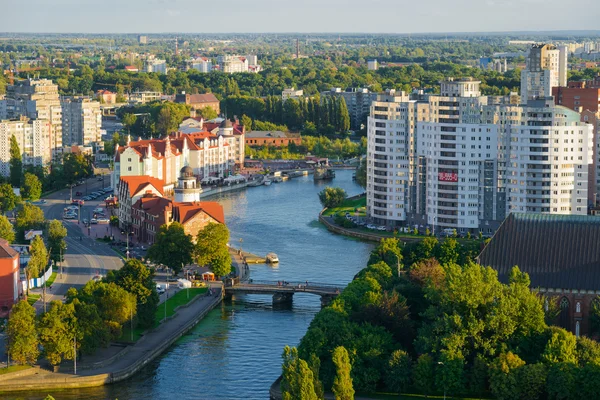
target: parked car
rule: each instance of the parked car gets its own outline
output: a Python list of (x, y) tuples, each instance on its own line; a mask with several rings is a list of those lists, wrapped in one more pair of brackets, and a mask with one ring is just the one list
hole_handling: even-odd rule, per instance
[(376, 229), (376, 226), (372, 224), (368, 224), (365, 226), (369, 229)]
[(43, 199), (39, 201), (41, 205), (42, 204), (46, 204), (47, 202), (47, 200)]
[(77, 219), (77, 216), (73, 214), (65, 214), (64, 217), (64, 219)]
[(384, 226), (379, 226), (378, 225), (377, 230), (383, 231), (385, 231), (388, 229)]
[(97, 220), (98, 223), (105, 224), (109, 223), (111, 221), (107, 218), (103, 217), (99, 218)]
[(156, 287), (157, 292), (159, 295), (165, 293), (166, 289), (162, 286), (158, 285)]
[(67, 210), (71, 210), (75, 211), (78, 210), (78, 206), (74, 205), (69, 205), (71, 206), (67, 206), (66, 209)]
[(98, 222), (98, 220), (94, 218), (92, 218), (90, 222), (92, 224), (97, 224)]
[(108, 188), (103, 188), (104, 191), (108, 193), (108, 192), (112, 192), (114, 190), (110, 187), (106, 187)]
[(89, 222), (90, 221), (86, 218), (85, 217), (82, 221), (86, 226)]
[(80, 191), (77, 191), (76, 194), (76, 196), (81, 196), (84, 194)]

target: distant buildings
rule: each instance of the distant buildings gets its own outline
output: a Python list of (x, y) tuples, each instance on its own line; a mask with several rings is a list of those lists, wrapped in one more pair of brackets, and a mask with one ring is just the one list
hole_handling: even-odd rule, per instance
[(589, 110), (595, 112), (600, 111), (600, 76), (596, 76), (593, 80), (585, 81), (570, 81), (564, 86), (553, 87), (552, 94), (557, 105), (563, 105), (577, 111)]
[(138, 43), (141, 44), (148, 44), (148, 37), (145, 35), (139, 35), (138, 38)]
[(412, 98), (404, 94), (389, 93), (378, 97), (373, 103), (368, 121), (367, 184), (367, 213), (379, 224), (390, 226), (427, 226), (433, 231), (456, 229), (458, 233), (477, 232), (492, 233), (510, 212), (586, 215), (588, 206), (588, 171), (593, 159), (593, 126), (580, 122), (579, 114), (566, 108), (554, 105), (552, 99), (537, 99), (522, 105), (512, 104), (508, 101), (497, 104), (489, 103), (487, 97), (480, 94), (478, 80), (466, 78), (442, 81), (440, 95), (428, 95)]
[(200, 72), (204, 73), (208, 73), (212, 71), (213, 69), (212, 61), (208, 58), (204, 57), (200, 57), (200, 58), (191, 59), (186, 61), (187, 67), (189, 69), (194, 69)]
[(126, 95), (129, 103), (143, 104), (154, 101), (161, 100), (163, 96), (162, 92), (144, 91), (138, 91), (132, 92)]
[(124, 70), (127, 72), (139, 72), (139, 71), (138, 67), (130, 65), (128, 65), (124, 67)]
[(211, 107), (218, 115), (220, 112), (220, 102), (213, 93), (199, 94), (189, 94), (184, 93), (175, 95), (175, 103), (183, 103), (189, 105), (192, 109), (199, 110), (206, 107)]
[(549, 44), (542, 44), (532, 46), (527, 57), (527, 66), (521, 73), (521, 102), (525, 103), (529, 100), (548, 97), (552, 96), (552, 88), (559, 86), (566, 86), (567, 80), (567, 51), (566, 47), (562, 46), (558, 48)]
[(108, 90), (98, 90), (95, 96), (98, 101), (103, 104), (116, 104), (116, 102), (117, 94)]
[(142, 197), (149, 194), (159, 196), (164, 196), (167, 190), (163, 180), (148, 176), (133, 175), (131, 176), (124, 176), (119, 178), (116, 192), (119, 200), (119, 210), (118, 212), (120, 229), (123, 229), (131, 225), (133, 221), (132, 214), (132, 206)]
[(259, 72), (262, 68), (258, 64), (256, 55), (245, 56), (229, 55), (221, 55), (217, 57), (217, 65), (219, 70), (225, 73), (237, 73), (250, 72), (255, 73)]
[(377, 98), (377, 93), (371, 92), (366, 88), (348, 88), (344, 91), (340, 88), (332, 88), (330, 91), (322, 92), (320, 96), (332, 96), (343, 97), (346, 103), (350, 118), (350, 128), (353, 130), (360, 130), (366, 122), (366, 119), (369, 114), (369, 110), (372, 102)]
[(486, 70), (493, 70), (497, 72), (502, 73), (508, 71), (507, 61), (506, 57), (501, 60), (495, 60), (490, 57), (481, 57), (479, 60), (479, 68)]
[(63, 114), (62, 119), (63, 144), (66, 146), (77, 145), (90, 145), (101, 140), (101, 134), (102, 116), (99, 102), (86, 97), (61, 97), (61, 105)]
[(292, 87), (293, 88), (287, 88), (282, 91), (282, 100), (284, 101), (291, 98), (295, 99), (303, 96), (303, 90), (301, 89), (296, 89)]
[(167, 72), (167, 65), (166, 60), (156, 59), (150, 59), (145, 61), (145, 72), (154, 73), (166, 74)]
[(368, 60), (367, 62), (367, 66), (368, 70), (373, 71), (378, 70), (379, 66), (378, 67), (378, 62), (375, 58), (374, 60)]
[(11, 308), (18, 301), (21, 294), (20, 289), (21, 285), (20, 281), (19, 262), (19, 255), (9, 244), (5, 239), (0, 239), (0, 317), (7, 318)]
[(262, 146), (283, 147), (287, 147), (291, 142), (297, 145), (301, 145), (302, 140), (300, 134), (278, 131), (250, 131), (245, 133), (245, 144), (249, 146)]

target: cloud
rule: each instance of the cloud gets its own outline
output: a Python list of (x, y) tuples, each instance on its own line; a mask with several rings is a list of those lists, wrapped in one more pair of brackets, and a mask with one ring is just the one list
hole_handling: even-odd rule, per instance
[(175, 17), (181, 15), (181, 11), (180, 10), (172, 9), (167, 9), (166, 11), (168, 16), (173, 17)]

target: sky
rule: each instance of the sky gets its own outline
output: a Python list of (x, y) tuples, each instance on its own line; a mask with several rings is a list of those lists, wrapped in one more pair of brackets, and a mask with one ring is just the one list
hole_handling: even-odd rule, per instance
[(154, 33), (171, 32), (194, 33), (324, 32), (405, 33), (434, 32), (496, 32), (519, 31), (600, 30), (600, 0), (472, 0), (210, 0), (30, 0), (19, 3), (0, 0), (0, 32), (94, 33)]

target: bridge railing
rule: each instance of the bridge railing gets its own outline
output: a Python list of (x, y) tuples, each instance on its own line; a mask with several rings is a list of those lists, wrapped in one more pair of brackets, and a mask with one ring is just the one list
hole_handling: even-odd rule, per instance
[(249, 285), (262, 285), (275, 286), (292, 287), (296, 287), (300, 286), (310, 288), (322, 288), (337, 289), (341, 290), (346, 287), (343, 285), (338, 285), (307, 281), (295, 281), (297, 282), (289, 281), (278, 281), (256, 280), (250, 279), (243, 283)]

